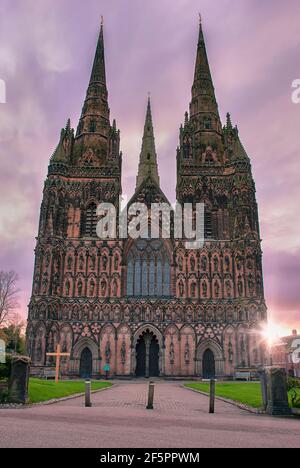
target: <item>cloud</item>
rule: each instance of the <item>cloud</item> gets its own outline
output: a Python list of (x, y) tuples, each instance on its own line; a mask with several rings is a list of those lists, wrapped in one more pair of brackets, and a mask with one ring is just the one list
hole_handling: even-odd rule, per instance
[[(2, 0), (0, 7), (2, 21), (0, 33), (0, 79), (6, 80), (8, 103), (0, 106), (0, 258), (1, 268), (15, 268), (21, 276), (23, 312), (31, 292), (34, 239), (38, 225), (39, 208), (49, 159), (57, 143), (61, 129), (69, 116), (76, 127), (87, 86), (99, 28), (100, 14), (104, 14), (107, 71), (111, 112), (121, 131), (121, 145), (123, 152), (123, 191), (130, 195), (134, 189), (144, 123), (147, 92), (151, 90), (153, 115), (162, 188), (170, 200), (174, 199), (176, 180), (176, 151), (179, 135), (179, 127), (189, 106), (196, 52), (199, 4), (193, 0), (163, 0), (159, 2), (143, 2), (139, 0), (109, 1), (89, 0), (88, 5), (80, 0), (66, 0), (62, 2), (27, 0)], [(264, 0), (224, 0), (217, 2), (202, 0), (200, 4), (210, 63), (221, 113), (231, 112), (233, 121), (238, 124), (242, 140), (251, 158), (258, 197), (264, 253), (266, 295), (271, 315), (290, 328), (299, 323), (298, 268), (300, 250), (298, 204), (300, 197), (299, 119), (300, 107), (291, 102), (291, 82), (300, 77), (298, 65), (300, 5), (299, 0)], [(23, 229), (18, 229), (18, 219), (22, 221)]]

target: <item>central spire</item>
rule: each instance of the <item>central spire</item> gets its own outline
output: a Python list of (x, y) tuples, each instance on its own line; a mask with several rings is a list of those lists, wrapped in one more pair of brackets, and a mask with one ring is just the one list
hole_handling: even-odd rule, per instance
[(142, 143), (142, 147), (140, 157), (139, 167), (137, 179), (137, 184), (136, 188), (138, 189), (142, 183), (147, 177), (151, 176), (152, 180), (156, 182), (159, 187), (160, 181), (158, 172), (157, 157), (155, 145), (155, 141), (152, 117), (150, 97), (149, 95), (148, 100), (144, 132)]

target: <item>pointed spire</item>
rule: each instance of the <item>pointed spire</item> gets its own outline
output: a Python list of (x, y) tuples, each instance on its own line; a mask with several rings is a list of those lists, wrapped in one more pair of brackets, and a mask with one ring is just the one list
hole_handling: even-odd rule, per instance
[(202, 24), (201, 20), (199, 26), (199, 31), (197, 51), (197, 55), (195, 68), (194, 83), (194, 87), (199, 80), (204, 80), (208, 83), (210, 87), (210, 91), (214, 91), (212, 79), (207, 54), (204, 36)]
[(105, 61), (104, 44), (104, 34), (103, 21), (101, 21), (100, 31), (94, 60), (89, 84), (77, 131), (76, 137), (77, 139), (83, 137), (87, 139), (97, 134), (99, 138), (108, 138), (110, 123), (110, 113), (108, 103), (108, 95), (106, 83)]
[(90, 80), (90, 84), (95, 83), (103, 83), (106, 87), (106, 78), (105, 63), (104, 42), (103, 19), (101, 16), (101, 21), (100, 32), (97, 45), (92, 71)]
[(217, 129), (221, 131), (221, 125), (213, 82), (212, 78), (207, 54), (201, 15), (200, 16), (199, 31), (196, 60), (194, 78), (192, 89), (192, 100), (190, 110), (191, 117), (205, 111), (208, 114), (213, 114), (217, 119), (220, 124), (220, 128)]
[(137, 188), (141, 185), (144, 180), (149, 176), (156, 182), (159, 187), (159, 183), (160, 184), (158, 171), (157, 158), (153, 125), (151, 107), (150, 94), (148, 100), (146, 116), (144, 129), (144, 133), (142, 143), (142, 147), (140, 157), (139, 167), (137, 179)]

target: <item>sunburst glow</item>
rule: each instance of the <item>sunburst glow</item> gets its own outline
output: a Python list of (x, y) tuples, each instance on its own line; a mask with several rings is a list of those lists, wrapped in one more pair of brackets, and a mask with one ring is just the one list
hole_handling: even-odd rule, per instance
[(270, 321), (262, 328), (261, 334), (266, 341), (270, 347), (283, 336), (288, 334), (286, 330), (281, 326), (277, 323)]

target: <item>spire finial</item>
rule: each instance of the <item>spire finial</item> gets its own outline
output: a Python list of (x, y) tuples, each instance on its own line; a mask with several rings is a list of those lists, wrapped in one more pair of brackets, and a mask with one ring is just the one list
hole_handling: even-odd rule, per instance
[(101, 19), (100, 24), (102, 28), (104, 24), (104, 17), (105, 16), (101, 15)]
[(199, 13), (199, 24), (202, 25), (202, 16), (200, 12)]

